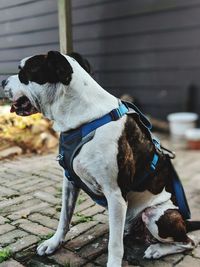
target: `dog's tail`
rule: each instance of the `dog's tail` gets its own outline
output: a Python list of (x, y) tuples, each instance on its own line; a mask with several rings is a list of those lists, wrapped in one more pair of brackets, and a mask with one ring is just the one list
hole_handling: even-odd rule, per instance
[(200, 230), (200, 221), (186, 221), (186, 231), (189, 232), (197, 230)]

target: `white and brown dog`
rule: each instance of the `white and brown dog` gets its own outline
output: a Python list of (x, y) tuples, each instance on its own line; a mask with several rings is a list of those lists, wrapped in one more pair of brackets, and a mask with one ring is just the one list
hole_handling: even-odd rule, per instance
[[(137, 236), (139, 231), (140, 238), (146, 241), (148, 235), (148, 241), (154, 241), (145, 252), (144, 258), (159, 258), (165, 255), (184, 251), (194, 247), (194, 243), (187, 235), (187, 231), (199, 228), (199, 223), (185, 221), (182, 217), (177, 206), (176, 198), (173, 193), (170, 176), (170, 172), (166, 166), (162, 164), (162, 155), (158, 164), (163, 167), (154, 176), (143, 184), (141, 190), (137, 191), (130, 190), (136, 175), (144, 168), (148, 161), (147, 155), (153, 156), (154, 146), (142, 130), (139, 124), (131, 116), (125, 115), (119, 120), (113, 121), (97, 129), (93, 138), (83, 146), (74, 159), (73, 164), (74, 171), (88, 187), (92, 191), (106, 197), (109, 215), (109, 226), (108, 267), (120, 267), (122, 263), (124, 230), (133, 236)], [(66, 132), (103, 116), (119, 106), (118, 99), (104, 90), (88, 73), (89, 65), (76, 54), (69, 56), (63, 55), (58, 52), (52, 51), (45, 55), (38, 55), (26, 58), (21, 61), (19, 67), (19, 74), (11, 76), (2, 82), (4, 92), (9, 99), (13, 101), (11, 111), (23, 116), (39, 112), (54, 122), (54, 130), (61, 132)], [(62, 243), (69, 228), (79, 189), (64, 176), (63, 184), (62, 208), (58, 227), (55, 235), (38, 246), (37, 251), (39, 255), (52, 254)], [(138, 231), (138, 221), (140, 226)]]

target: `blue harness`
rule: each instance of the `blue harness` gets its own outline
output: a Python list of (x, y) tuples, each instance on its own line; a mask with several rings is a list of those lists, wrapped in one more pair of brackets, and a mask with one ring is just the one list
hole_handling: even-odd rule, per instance
[[(157, 166), (159, 159), (159, 154), (163, 152), (163, 147), (160, 146), (159, 140), (152, 135), (151, 131), (152, 125), (144, 114), (132, 103), (120, 101), (119, 107), (113, 110), (107, 114), (100, 118), (88, 123), (83, 125), (77, 129), (66, 132), (62, 132), (60, 135), (59, 150), (58, 160), (60, 165), (64, 168), (66, 178), (70, 181), (77, 187), (81, 189), (87, 193), (95, 202), (107, 208), (107, 201), (104, 195), (96, 193), (90, 190), (86, 184), (76, 174), (73, 169), (73, 160), (80, 150), (82, 146), (93, 138), (95, 133), (96, 129), (112, 121), (116, 121), (122, 117), (126, 114), (132, 114), (136, 115), (140, 124), (146, 132), (148, 136), (151, 140), (155, 147), (155, 152), (148, 168), (136, 178), (134, 179), (135, 181), (131, 190), (137, 191), (138, 188), (152, 175), (156, 174)], [(181, 213), (185, 219), (190, 219), (190, 212), (189, 208), (182, 184), (171, 162), (170, 158), (166, 153), (166, 161), (172, 171), (172, 179), (173, 187), (179, 209)]]

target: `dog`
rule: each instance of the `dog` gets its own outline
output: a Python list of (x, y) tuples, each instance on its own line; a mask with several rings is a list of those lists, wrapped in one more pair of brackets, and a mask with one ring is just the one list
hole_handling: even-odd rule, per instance
[[(194, 242), (188, 236), (186, 232), (200, 228), (200, 223), (185, 220), (181, 214), (174, 194), (170, 177), (170, 171), (167, 165), (163, 164), (165, 157), (161, 153), (158, 165), (158, 170), (156, 174), (142, 184), (139, 190), (131, 190), (131, 186), (138, 173), (145, 168), (154, 154), (155, 147), (135, 118), (125, 114), (121, 118), (112, 121), (96, 129), (92, 139), (85, 143), (75, 156), (72, 163), (74, 171), (84, 184), (94, 193), (106, 198), (109, 217), (109, 238), (107, 267), (121, 267), (124, 250), (123, 241), (124, 233), (149, 244), (144, 254), (146, 259), (156, 259), (166, 255), (189, 250), (194, 248)], [(19, 63), (19, 74), (10, 76), (2, 82), (4, 93), (12, 102), (11, 111), (21, 116), (28, 116), (34, 113), (41, 112), (44, 116), (53, 121), (53, 127), (57, 132), (67, 133), (103, 116), (119, 106), (119, 100), (105, 90), (91, 77), (89, 64), (79, 54), (65, 55), (55, 51), (50, 51), (46, 54), (38, 55), (25, 58)], [(62, 196), (62, 207), (58, 227), (54, 235), (38, 246), (37, 251), (38, 255), (47, 255), (53, 253), (62, 243), (69, 228), (75, 205), (80, 189), (64, 176)]]

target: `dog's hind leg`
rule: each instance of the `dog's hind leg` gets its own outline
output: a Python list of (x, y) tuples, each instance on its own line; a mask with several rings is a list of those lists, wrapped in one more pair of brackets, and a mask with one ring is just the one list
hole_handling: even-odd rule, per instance
[(154, 207), (146, 209), (143, 213), (142, 216), (143, 221), (150, 232), (158, 241), (158, 243), (150, 245), (145, 252), (144, 258), (159, 258), (166, 255), (185, 251), (186, 250), (190, 250), (194, 248), (194, 243), (187, 235), (187, 231), (185, 222), (182, 217), (178, 209), (167, 209), (163, 211), (161, 206), (157, 206), (159, 207)]
[(175, 243), (169, 244), (169, 243), (164, 244), (164, 243), (151, 244), (146, 250), (144, 254), (144, 258), (149, 259), (157, 259), (167, 255), (178, 253), (180, 253), (186, 250), (190, 250), (194, 247), (191, 242), (187, 244), (186, 244), (179, 242), (177, 244)]
[(49, 239), (40, 244), (37, 249), (37, 253), (40, 255), (50, 254), (54, 252), (62, 243), (64, 240), (65, 236), (69, 229), (70, 223), (73, 213), (76, 201), (79, 193), (79, 189), (76, 187), (64, 176), (63, 180), (62, 197), (62, 205), (60, 217), (58, 226), (56, 231), (54, 235)]

